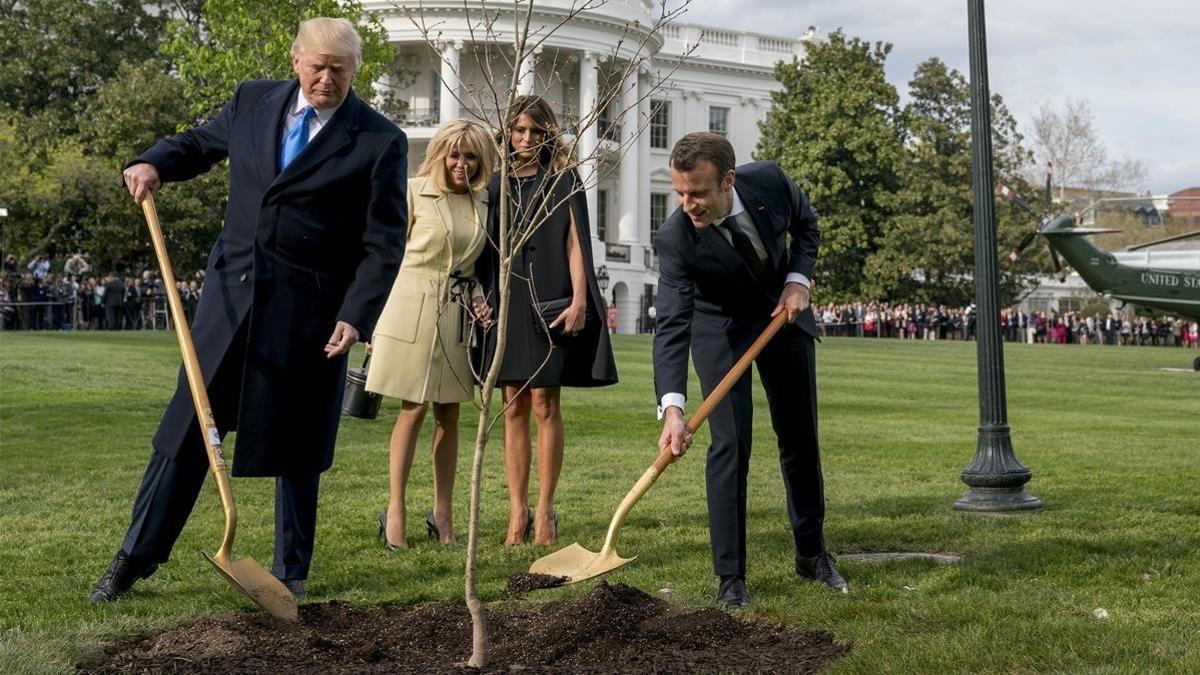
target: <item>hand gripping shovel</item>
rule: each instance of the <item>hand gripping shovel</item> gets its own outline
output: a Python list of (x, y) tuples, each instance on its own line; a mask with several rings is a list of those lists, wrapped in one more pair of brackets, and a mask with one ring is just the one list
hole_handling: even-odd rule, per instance
[(150, 232), (166, 292), (171, 316), (182, 353), (185, 372), (206, 447), (210, 467), (217, 485), (225, 517), (224, 537), (215, 556), (204, 555), (233, 586), (276, 618), (295, 621), (298, 617), (297, 603), (290, 591), (277, 579), (252, 558), (231, 559), (230, 554), (236, 530), (237, 515), (230, 484), (229, 472), (222, 454), (221, 442), (207, 394), (200, 366), (173, 275), (152, 195), (147, 195), (141, 203)]
[[(614, 549), (616, 534), (626, 516), (633, 506), (655, 482), (663, 470), (676, 460), (669, 447), (664, 449), (622, 500), (610, 524), (600, 553), (593, 553), (577, 543), (536, 560), (528, 572), (566, 578), (567, 585), (603, 574), (634, 560), (637, 556), (627, 559), (619, 557)], [(687, 422), (687, 428), (694, 433), (745, 372), (751, 363), (786, 322), (786, 312), (781, 311), (718, 384)]]

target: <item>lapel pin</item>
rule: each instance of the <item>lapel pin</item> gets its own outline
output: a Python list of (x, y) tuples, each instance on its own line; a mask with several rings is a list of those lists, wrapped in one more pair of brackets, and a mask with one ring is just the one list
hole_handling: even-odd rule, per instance
[(758, 204), (757, 206), (757, 210), (760, 212), (765, 211), (765, 206), (761, 204)]

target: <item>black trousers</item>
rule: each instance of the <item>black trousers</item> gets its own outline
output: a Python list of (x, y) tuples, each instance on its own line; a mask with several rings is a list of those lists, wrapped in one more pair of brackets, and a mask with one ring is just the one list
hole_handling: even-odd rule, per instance
[[(779, 462), (786, 491), (787, 509), (797, 556), (812, 557), (823, 551), (824, 494), (818, 447), (814, 340), (795, 325), (786, 325), (757, 357), (756, 364), (767, 398), (779, 453)], [(719, 576), (744, 576), (746, 567), (746, 522), (747, 480), (752, 444), (753, 411), (751, 377), (748, 371), (708, 418), (712, 439), (706, 461), (706, 481), (709, 524), (715, 574)], [(693, 357), (706, 398), (755, 339), (766, 324), (718, 327), (693, 322)]]
[[(131, 523), (121, 548), (129, 555), (160, 563), (166, 561), (194, 506), (209, 470), (206, 448), (195, 420), (174, 458), (157, 450), (153, 452), (134, 503)], [(305, 473), (276, 477), (275, 536), (273, 574), (280, 579), (306, 579), (310, 568), (314, 542), (320, 473)], [(216, 423), (223, 439), (228, 430), (235, 427), (238, 413), (238, 397), (244, 360), (247, 324), (243, 324), (208, 387)]]

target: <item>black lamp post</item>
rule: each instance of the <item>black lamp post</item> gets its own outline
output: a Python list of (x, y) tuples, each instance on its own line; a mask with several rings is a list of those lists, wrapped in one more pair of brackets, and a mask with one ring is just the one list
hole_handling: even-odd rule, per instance
[(601, 265), (597, 270), (596, 274), (597, 282), (602, 293), (607, 290), (610, 278), (606, 265)]
[(1007, 422), (1003, 351), (999, 333), (999, 316), (990, 116), (983, 0), (968, 0), (971, 107), (972, 111), (972, 182), (974, 203), (975, 277), (977, 308), (977, 354), (980, 413), (979, 435), (974, 460), (962, 471), (961, 479), (972, 488), (953, 505), (956, 510), (983, 512), (1009, 512), (1041, 509), (1043, 503), (1024, 489), (1032, 472), (1018, 461), (1013, 450)]

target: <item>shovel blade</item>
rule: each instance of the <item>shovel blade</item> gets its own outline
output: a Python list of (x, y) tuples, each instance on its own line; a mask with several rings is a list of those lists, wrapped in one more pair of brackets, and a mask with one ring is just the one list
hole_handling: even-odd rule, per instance
[(298, 621), (298, 606), (295, 598), (282, 582), (251, 558), (231, 560), (227, 558), (213, 557), (205, 553), (205, 556), (224, 577), (239, 591), (248, 597), (274, 617), (288, 621)]
[(579, 582), (608, 572), (636, 559), (636, 556), (626, 559), (619, 557), (614, 550), (603, 550), (597, 554), (575, 543), (565, 548), (536, 560), (529, 569), (529, 573), (566, 577), (568, 584)]

